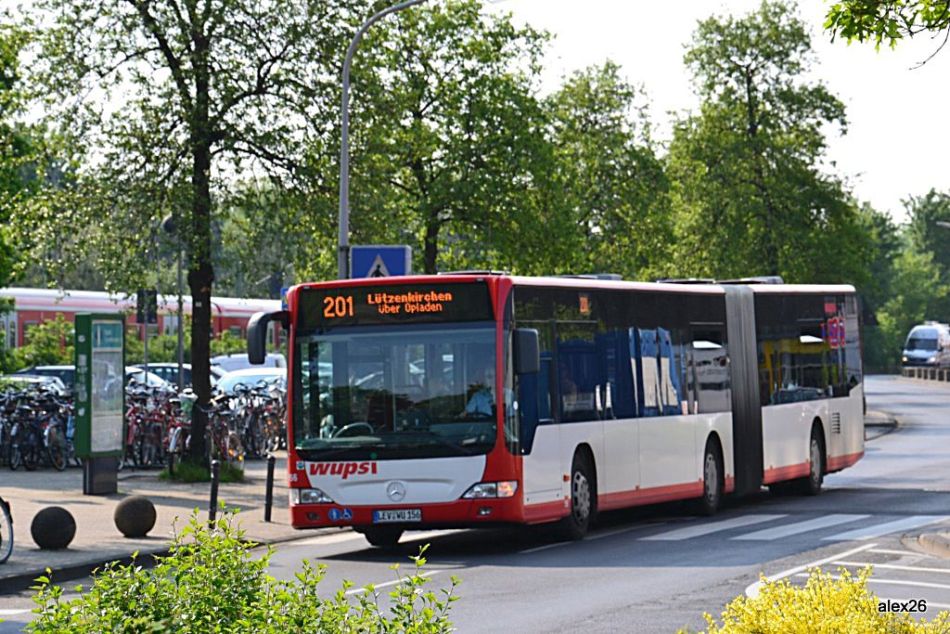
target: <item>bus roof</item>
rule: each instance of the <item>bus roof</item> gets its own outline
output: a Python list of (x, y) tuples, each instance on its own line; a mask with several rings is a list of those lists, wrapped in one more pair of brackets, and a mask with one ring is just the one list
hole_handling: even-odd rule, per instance
[[(482, 281), (489, 279), (510, 279), (515, 286), (579, 288), (679, 292), (707, 294), (723, 294), (726, 284), (713, 283), (692, 283), (630, 281), (574, 276), (520, 276), (488, 271), (427, 275), (416, 275), (387, 278), (363, 278), (301, 284), (301, 288), (354, 287), (385, 284), (456, 283)], [(775, 294), (820, 293), (836, 294), (856, 292), (852, 285), (840, 284), (800, 284), (748, 283), (754, 293)]]

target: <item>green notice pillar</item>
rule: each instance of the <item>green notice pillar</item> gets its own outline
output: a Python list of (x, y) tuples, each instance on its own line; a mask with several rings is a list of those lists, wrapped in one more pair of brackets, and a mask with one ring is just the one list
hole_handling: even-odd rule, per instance
[(125, 432), (124, 414), (125, 410), (124, 319), (121, 315), (79, 313), (75, 320), (75, 365), (76, 369), (75, 404), (76, 427), (74, 440), (77, 456), (84, 459), (83, 493), (89, 495), (103, 495), (117, 492), (117, 467), (123, 451)]

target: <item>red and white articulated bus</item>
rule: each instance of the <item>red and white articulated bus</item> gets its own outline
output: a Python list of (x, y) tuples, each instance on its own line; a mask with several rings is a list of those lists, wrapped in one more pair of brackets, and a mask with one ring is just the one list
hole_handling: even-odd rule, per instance
[(581, 538), (598, 511), (691, 498), (702, 513), (714, 513), (725, 495), (757, 491), (764, 485), (817, 494), (825, 475), (853, 464), (863, 456), (863, 388), (858, 301), (853, 286), (732, 283), (638, 283), (587, 278), (521, 277), (485, 272), (326, 282), (294, 286), (289, 293), (289, 310), (256, 315), (248, 325), (250, 358), (262, 357), (268, 322), (280, 321), (290, 330), (289, 461), (292, 525), (298, 528), (351, 525), (376, 546), (392, 546), (407, 529), (559, 522), (566, 537)]

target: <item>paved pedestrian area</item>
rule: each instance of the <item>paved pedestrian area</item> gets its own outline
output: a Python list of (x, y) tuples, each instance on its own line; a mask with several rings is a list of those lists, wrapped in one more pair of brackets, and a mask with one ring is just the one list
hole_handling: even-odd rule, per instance
[[(80, 576), (108, 561), (128, 558), (135, 551), (141, 556), (166, 552), (175, 526), (182, 527), (188, 523), (191, 514), (198, 509), (203, 520), (209, 516), (210, 483), (170, 483), (159, 479), (157, 470), (124, 470), (118, 474), (118, 494), (102, 496), (82, 495), (82, 470), (76, 467), (59, 473), (48, 469), (29, 472), (21, 470), (14, 472), (4, 468), (0, 473), (0, 496), (10, 502), (14, 523), (14, 550), (10, 559), (0, 566), (0, 594), (24, 590), (47, 568), (53, 569), (53, 578), (63, 581)], [(245, 467), (245, 482), (220, 484), (218, 497), (227, 507), (240, 509), (238, 519), (247, 539), (262, 543), (274, 543), (311, 535), (294, 530), (289, 524), (285, 457), (280, 457), (276, 463), (272, 522), (264, 523), (266, 461), (250, 461)], [(75, 537), (67, 549), (56, 551), (39, 550), (31, 537), (30, 526), (35, 514), (47, 506), (61, 506), (71, 513), (77, 524)], [(115, 526), (114, 513), (118, 503), (132, 495), (144, 495), (156, 506), (157, 524), (145, 539), (126, 539)]]

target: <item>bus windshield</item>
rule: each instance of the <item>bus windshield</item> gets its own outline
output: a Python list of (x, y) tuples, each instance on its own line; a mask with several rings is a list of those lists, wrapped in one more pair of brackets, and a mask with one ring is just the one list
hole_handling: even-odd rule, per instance
[(397, 328), (374, 326), (329, 328), (298, 335), (294, 366), (295, 405), (292, 426), (296, 451), (303, 460), (362, 460), (439, 457), (484, 454), (492, 449), (496, 439), (495, 356), (495, 324), (487, 321), (465, 324), (404, 325)]

